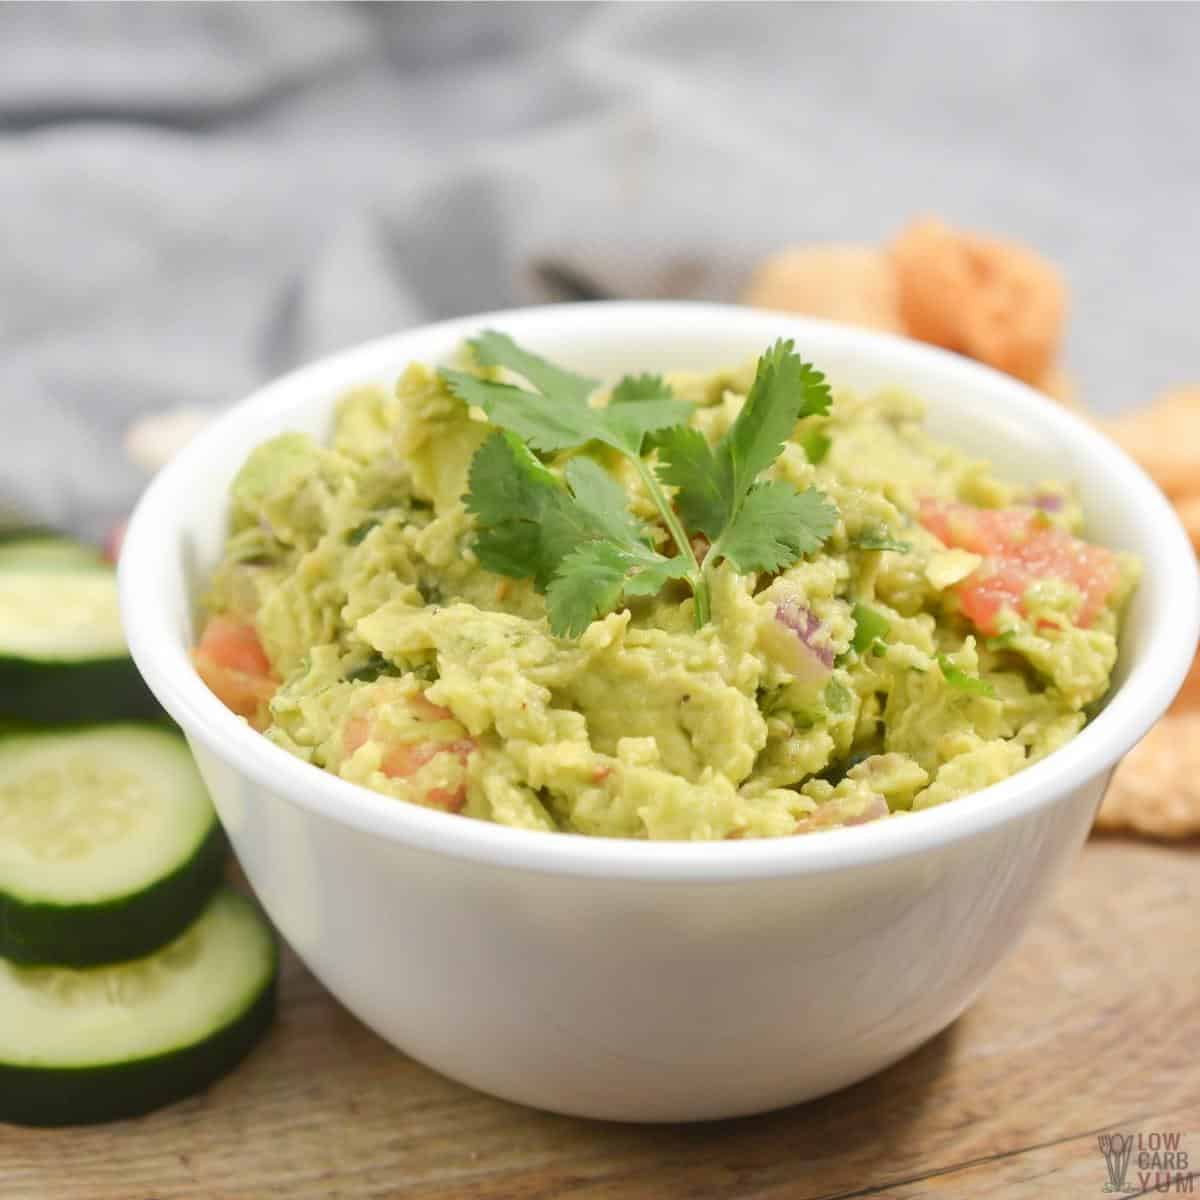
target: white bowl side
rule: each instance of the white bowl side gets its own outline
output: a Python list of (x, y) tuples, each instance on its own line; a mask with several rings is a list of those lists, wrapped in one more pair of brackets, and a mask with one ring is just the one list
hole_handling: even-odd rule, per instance
[[(1006, 377), (914, 343), (781, 315), (712, 306), (618, 304), (561, 307), (489, 315), (401, 334), (302, 370), (264, 389), (209, 429), (155, 480), (132, 520), (121, 563), (122, 600), (132, 652), (153, 689), (189, 737), (247, 875), (284, 935), (331, 990), (372, 1027), (420, 1060), (486, 1091), (557, 1111), (638, 1120), (699, 1119), (757, 1111), (820, 1094), (877, 1070), (944, 1027), (973, 997), (1084, 838), (1112, 766), (1161, 713), (1181, 683), (1200, 620), (1200, 590), (1190, 547), (1168, 504), (1136, 466), (1086, 425)], [(338, 780), (285, 754), (226, 712), (194, 674), (187, 659), (195, 598), (222, 545), (228, 483), (251, 447), (284, 428), (324, 434), (336, 395), (352, 384), (391, 380), (408, 361), (443, 361), (471, 333), (491, 325), (582, 371), (608, 375), (629, 369), (714, 368), (755, 354), (777, 335), (789, 336), (840, 385), (909, 387), (928, 401), (934, 430), (1028, 481), (1051, 476), (1077, 481), (1097, 540), (1142, 554), (1146, 574), (1128, 617), (1115, 697), (1069, 746), (1002, 784), (948, 805), (900, 820), (806, 838), (726, 844), (651, 844), (509, 830), (405, 805)]]

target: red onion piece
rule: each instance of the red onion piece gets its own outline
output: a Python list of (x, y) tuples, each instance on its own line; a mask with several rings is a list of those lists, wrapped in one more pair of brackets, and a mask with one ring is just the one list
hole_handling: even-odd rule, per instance
[(775, 606), (774, 620), (764, 629), (761, 639), (765, 651), (799, 682), (816, 684), (827, 681), (832, 671), (834, 657), (832, 647), (822, 638), (823, 624), (813, 611), (799, 601), (785, 600)]
[(1031, 498), (1031, 502), (1034, 507), (1047, 512), (1059, 512), (1063, 507), (1065, 502), (1063, 496), (1052, 493), (1035, 493)]
[(881, 794), (873, 793), (866, 804), (859, 808), (857, 802), (844, 799), (834, 799), (821, 806), (810, 816), (798, 821), (794, 833), (805, 833), (834, 828), (861, 825), (888, 816), (890, 811), (885, 798)]

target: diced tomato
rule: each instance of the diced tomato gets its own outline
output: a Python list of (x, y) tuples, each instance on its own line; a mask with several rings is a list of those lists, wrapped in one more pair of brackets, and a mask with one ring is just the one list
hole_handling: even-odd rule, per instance
[(1029, 536), (1036, 514), (1030, 510), (1017, 508), (1001, 509), (985, 509), (966, 504), (923, 499), (920, 506), (920, 518), (923, 525), (949, 547), (964, 549), (983, 556), (998, 555)]
[(427, 698), (424, 693), (419, 693), (411, 698), (410, 705), (415, 715), (426, 721), (436, 721), (453, 719), (453, 713), (449, 709), (434, 703)]
[(793, 832), (799, 834), (845, 826), (846, 827), (868, 823), (888, 816), (890, 811), (885, 797), (873, 792), (865, 804), (854, 800), (836, 799), (818, 807), (813, 814), (797, 821)]
[[(392, 779), (406, 779), (416, 775), (420, 769), (439, 755), (450, 754), (458, 758), (464, 768), (477, 746), (475, 739), (465, 736), (451, 739), (444, 738), (408, 741), (393, 741), (384, 751), (380, 766), (383, 774)], [(342, 737), (344, 755), (349, 757), (375, 735), (371, 717), (353, 716), (346, 722)], [(455, 719), (451, 711), (430, 701), (422, 693), (407, 698), (407, 706), (422, 724)], [(424, 797), (426, 803), (454, 812), (461, 811), (466, 801), (466, 783), (455, 788), (437, 787), (430, 789)]]
[(253, 626), (219, 614), (209, 619), (192, 657), (197, 670), (209, 688), (232, 711), (244, 717), (258, 729), (267, 725), (267, 707), (278, 685), (272, 675), (270, 663)]
[(270, 675), (270, 663), (253, 626), (225, 616), (214, 616), (207, 622), (196, 651), (223, 667), (249, 674)]
[(475, 747), (475, 740), (467, 738), (448, 742), (431, 741), (398, 744), (389, 748), (383, 757), (382, 770), (389, 778), (406, 778), (413, 775), (423, 766), (439, 754), (447, 753), (455, 755), (464, 765)]
[(442, 744), (434, 742), (404, 742), (390, 746), (385, 752), (382, 760), (381, 769), (386, 776), (393, 779), (407, 778), (415, 774), (423, 766), (444, 750)]
[(349, 719), (346, 724), (343, 733), (343, 752), (347, 758), (352, 755), (367, 742), (370, 734), (370, 723), (366, 717), (356, 716)]
[[(442, 754), (455, 755), (465, 770), (469, 758), (476, 748), (476, 742), (469, 737), (449, 742), (428, 742), (399, 744), (388, 749), (383, 758), (382, 769), (385, 775), (393, 779), (403, 779), (413, 776), (427, 763)], [(454, 787), (439, 786), (431, 788), (425, 793), (424, 799), (427, 804), (452, 812), (460, 812), (466, 804), (467, 790), (465, 780)]]
[(920, 506), (920, 522), (946, 545), (982, 555), (984, 563), (955, 589), (963, 613), (985, 634), (997, 633), (997, 617), (1006, 608), (1024, 613), (1026, 590), (1041, 580), (1057, 580), (1074, 585), (1083, 599), (1076, 621), (1080, 627), (1088, 627), (1103, 608), (1120, 577), (1116, 556), (1106, 549), (1084, 541), (1049, 523), (1043, 514), (1026, 508), (984, 509), (966, 504), (924, 499)]
[(467, 795), (467, 791), (464, 783), (453, 789), (442, 787), (432, 788), (426, 795), (427, 802), (434, 806), (442, 808), (450, 812), (461, 812), (465, 806)]

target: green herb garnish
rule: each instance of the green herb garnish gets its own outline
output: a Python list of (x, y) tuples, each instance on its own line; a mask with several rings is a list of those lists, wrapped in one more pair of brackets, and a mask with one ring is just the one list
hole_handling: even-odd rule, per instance
[(851, 694), (848, 688), (837, 679), (831, 679), (826, 685), (824, 696), (826, 705), (831, 712), (837, 714), (845, 712), (850, 707)]
[(878, 527), (867, 527), (852, 535), (848, 539), (850, 546), (858, 549), (878, 551), (892, 551), (905, 553), (911, 550), (911, 544), (894, 538), (888, 530)]
[(442, 604), (444, 597), (442, 588), (438, 583), (418, 578), (416, 585), (418, 591), (426, 605), (435, 606)]
[(378, 653), (373, 653), (362, 665), (347, 672), (345, 678), (347, 682), (374, 682), (382, 676), (398, 676), (403, 673), (396, 665)]
[[(487, 332), (469, 343), (482, 367), (502, 367), (526, 381), (528, 388), (449, 369), (440, 373), (454, 395), (481, 409), (501, 429), (482, 445), (472, 462), (465, 504), (476, 520), (476, 553), (485, 569), (515, 578), (530, 578), (546, 595), (550, 627), (559, 636), (578, 636), (591, 621), (631, 597), (655, 595), (669, 580), (685, 580), (694, 595), (697, 628), (708, 621), (711, 608), (709, 574), (723, 560), (739, 572), (779, 571), (820, 546), (836, 526), (837, 510), (814, 488), (800, 492), (787, 483), (758, 478), (772, 465), (800, 417), (828, 412), (831, 394), (823, 376), (795, 353), (791, 342), (778, 342), (760, 358), (753, 386), (738, 418), (715, 447), (686, 422), (693, 407), (675, 398), (660, 376), (623, 377), (603, 409), (587, 403), (598, 383), (548, 363), (499, 333)], [(594, 460), (582, 455), (571, 458), (559, 479), (537, 456), (581, 449), (591, 443), (607, 447), (630, 462), (670, 536), (674, 554), (659, 552), (651, 532), (629, 512), (625, 492)], [(702, 568), (690, 540), (698, 532), (708, 538), (709, 548)], [(657, 475), (644, 458), (652, 442), (658, 457)]]
[(377, 527), (380, 523), (377, 518), (370, 518), (350, 530), (346, 535), (346, 543), (351, 546), (357, 546), (361, 544), (373, 529)]
[(855, 632), (851, 644), (860, 655), (865, 654), (868, 650), (875, 651), (877, 645), (881, 646), (890, 629), (890, 622), (878, 611), (865, 605), (856, 603), (851, 614), (855, 622)]
[(798, 440), (810, 463), (816, 465), (822, 462), (827, 455), (832, 445), (832, 439), (825, 433), (816, 430), (812, 430), (802, 434)]
[(944, 653), (938, 653), (937, 660), (943, 675), (949, 685), (957, 690), (970, 694), (995, 699), (994, 689), (988, 681), (976, 676), (969, 675), (950, 661)]

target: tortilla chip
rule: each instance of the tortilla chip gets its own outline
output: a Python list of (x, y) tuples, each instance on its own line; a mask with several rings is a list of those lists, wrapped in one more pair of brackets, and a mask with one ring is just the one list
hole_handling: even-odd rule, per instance
[(954, 230), (932, 217), (911, 224), (896, 240), (891, 248), (899, 286), (900, 311), (910, 335), (976, 359), (1033, 384), (1047, 375), (1056, 359), (1065, 317), (1066, 289), (1056, 269), (1022, 245)]
[(1155, 480), (1168, 495), (1179, 497), (1200, 496), (1200, 386), (1166, 392), (1150, 405), (1103, 423), (1103, 427)]
[(1096, 819), (1096, 828), (1105, 831), (1129, 830), (1145, 835), (1164, 838), (1181, 838), (1200, 834), (1200, 711), (1187, 711), (1168, 716), (1159, 722), (1119, 766)]
[(743, 303), (758, 307), (787, 311), (887, 332), (904, 333), (899, 310), (897, 284), (891, 260), (885, 252), (868, 246), (828, 244), (790, 247), (761, 262), (742, 296)]

